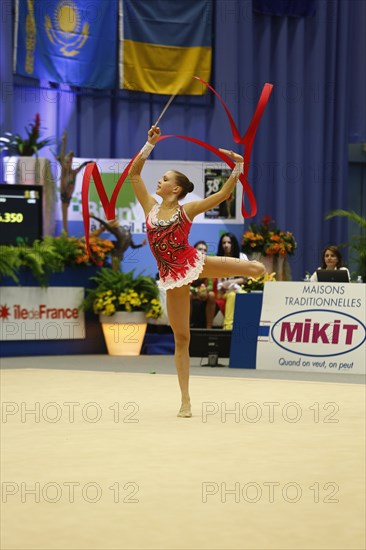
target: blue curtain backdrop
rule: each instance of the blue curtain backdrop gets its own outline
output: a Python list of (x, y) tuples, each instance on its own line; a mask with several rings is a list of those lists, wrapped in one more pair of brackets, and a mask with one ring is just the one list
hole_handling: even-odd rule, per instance
[[(316, 15), (307, 17), (279, 17), (253, 13), (251, 0), (217, 0), (215, 4), (213, 84), (228, 105), (241, 133), (247, 129), (264, 83), (271, 82), (275, 87), (259, 128), (253, 150), (250, 178), (259, 204), (257, 221), (265, 214), (272, 215), (279, 227), (293, 232), (298, 242), (298, 252), (291, 262), (294, 279), (302, 278), (306, 270), (312, 271), (318, 266), (321, 248), (330, 243), (339, 243), (347, 239), (347, 225), (339, 218), (325, 222), (324, 215), (333, 208), (347, 208), (347, 143), (366, 141), (366, 92), (365, 51), (366, 1), (316, 0)], [(111, 92), (84, 90), (72, 90), (65, 85), (50, 90), (48, 83), (33, 81), (34, 88), (27, 87), (33, 82), (11, 74), (12, 42), (11, 23), (13, 0), (3, 0), (0, 35), (1, 61), (1, 87), (0, 132), (22, 130), (38, 111), (49, 135), (56, 134), (60, 139), (64, 127), (68, 128), (68, 147), (73, 148), (78, 156), (93, 158), (109, 157), (129, 158), (145, 143), (147, 129), (156, 118), (167, 97), (115, 90)], [(161, 123), (163, 132), (193, 136), (217, 146), (234, 147), (228, 122), (221, 105), (210, 93), (201, 98), (177, 97)], [(213, 160), (210, 153), (189, 143), (174, 139), (164, 141), (153, 151), (152, 159)]]

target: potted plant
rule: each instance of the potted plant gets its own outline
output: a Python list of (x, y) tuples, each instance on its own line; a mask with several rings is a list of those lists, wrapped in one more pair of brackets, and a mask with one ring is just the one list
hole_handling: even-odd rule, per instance
[(0, 152), (4, 151), (8, 156), (3, 157), (4, 179), (8, 184), (43, 185), (43, 226), (44, 234), (49, 235), (54, 234), (55, 226), (56, 187), (49, 159), (38, 157), (38, 152), (44, 147), (52, 144), (56, 141), (50, 137), (41, 139), (41, 125), (40, 116), (37, 112), (35, 116), (34, 122), (29, 124), (25, 129), (26, 133), (26, 137), (21, 137), (20, 134), (7, 132), (0, 139)]
[(277, 280), (283, 280), (288, 277), (285, 272), (286, 265), (284, 261), (286, 257), (294, 254), (297, 246), (294, 236), (290, 231), (283, 231), (279, 229), (269, 215), (265, 215), (262, 219), (260, 224), (251, 223), (244, 233), (242, 239), (242, 251), (252, 259), (257, 259), (265, 265), (268, 272), (276, 272)]
[(7, 132), (0, 139), (0, 152), (5, 151), (7, 152), (9, 156), (30, 156), (37, 155), (39, 150), (46, 146), (54, 143), (54, 138), (47, 138), (40, 140), (40, 116), (37, 112), (34, 122), (29, 124), (29, 129), (25, 126), (25, 130), (27, 134), (27, 138), (23, 138), (18, 134)]
[(107, 345), (108, 353), (112, 355), (138, 355), (141, 349), (146, 330), (147, 318), (157, 319), (162, 315), (162, 309), (159, 298), (159, 289), (153, 278), (141, 274), (135, 275), (134, 271), (126, 272), (115, 271), (110, 268), (101, 268), (98, 274), (89, 279), (95, 284), (93, 288), (86, 289), (87, 294), (81, 305), (81, 308), (99, 315)]
[[(68, 237), (64, 234), (58, 237), (47, 236), (41, 241), (36, 239), (31, 246), (21, 241), (17, 246), (9, 245), (0, 245), (0, 282), (3, 277), (10, 277), (15, 282), (19, 284), (19, 276), (21, 271), (28, 270), (36, 280), (39, 285), (43, 287), (47, 286), (51, 275), (55, 273), (63, 272), (66, 267), (73, 267), (82, 268), (94, 266), (93, 262), (88, 255), (86, 247), (85, 238)], [(90, 241), (90, 249), (93, 255), (93, 259), (100, 263), (105, 263), (107, 259), (114, 247), (113, 243), (109, 240), (103, 239), (95, 236), (91, 236)]]

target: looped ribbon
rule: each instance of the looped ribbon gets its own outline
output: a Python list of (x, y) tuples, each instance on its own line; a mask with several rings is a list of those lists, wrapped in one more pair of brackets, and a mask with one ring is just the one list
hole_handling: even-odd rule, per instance
[[(216, 96), (222, 104), (227, 115), (230, 123), (233, 139), (235, 143), (244, 145), (244, 172), (240, 174), (239, 179), (243, 187), (241, 212), (244, 218), (254, 217), (257, 212), (257, 205), (255, 197), (247, 178), (250, 165), (250, 158), (253, 145), (258, 126), (266, 106), (269, 100), (273, 87), (271, 83), (266, 83), (263, 88), (255, 111), (249, 126), (245, 134), (241, 137), (234, 121), (228, 108), (223, 100), (213, 87), (199, 77), (195, 76), (193, 77), (198, 80), (208, 87)], [(89, 241), (90, 231), (89, 194), (90, 181), (92, 177), (107, 219), (112, 221), (115, 217), (115, 207), (118, 195), (121, 188), (127, 177), (130, 167), (140, 151), (138, 151), (125, 168), (118, 181), (109, 200), (105, 191), (97, 164), (93, 162), (88, 164), (83, 175), (81, 196), (82, 200), (83, 221), (88, 254), (97, 265), (103, 265), (95, 260), (91, 254)], [(196, 144), (212, 152), (226, 163), (231, 168), (235, 167), (235, 162), (230, 158), (218, 149), (207, 143), (188, 136), (176, 135), (162, 135), (158, 141), (173, 138), (183, 139)], [(244, 202), (245, 196), (247, 196), (250, 208), (249, 213), (246, 209)]]

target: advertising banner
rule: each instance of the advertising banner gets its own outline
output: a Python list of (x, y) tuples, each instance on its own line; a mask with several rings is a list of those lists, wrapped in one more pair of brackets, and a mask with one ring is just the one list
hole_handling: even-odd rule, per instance
[(85, 339), (85, 327), (84, 312), (77, 310), (84, 296), (84, 287), (50, 287), (46, 289), (37, 287), (1, 287), (0, 302), (0, 341), (48, 340), (73, 339)]
[[(141, 175), (150, 194), (155, 195), (157, 184), (161, 177), (174, 166), (174, 169), (185, 174), (194, 183), (194, 191), (185, 198), (182, 203), (203, 199), (219, 189), (229, 176), (231, 172), (224, 163), (217, 163), (177, 161), (147, 161)], [(132, 234), (145, 233), (145, 218), (143, 210), (134, 195), (129, 179), (127, 178), (120, 191), (116, 204), (116, 215), (121, 224), (129, 228)], [(240, 208), (240, 201), (235, 201), (235, 192), (229, 201), (226, 201), (220, 210), (216, 208), (208, 213), (198, 215), (195, 219), (195, 223), (212, 224), (243, 224)], [(117, 183), (119, 178), (129, 161), (124, 159), (100, 159), (95, 161), (101, 174), (102, 180), (108, 196), (110, 197)], [(68, 212), (68, 218), (70, 222), (79, 222), (82, 228), (82, 214), (81, 197), (82, 181), (84, 170), (78, 173), (73, 194)], [(95, 185), (90, 186), (89, 205), (90, 213), (105, 220), (105, 215)], [(89, 159), (79, 158), (73, 158), (73, 168), (77, 168)], [(61, 221), (61, 200), (58, 192), (58, 201), (56, 219)], [(160, 198), (155, 196), (160, 203)]]
[(298, 372), (320, 372), (365, 374), (366, 354), (366, 315), (365, 308), (366, 288), (364, 284), (317, 283), (275, 282), (265, 284), (257, 349), (256, 368), (260, 370), (276, 370)]

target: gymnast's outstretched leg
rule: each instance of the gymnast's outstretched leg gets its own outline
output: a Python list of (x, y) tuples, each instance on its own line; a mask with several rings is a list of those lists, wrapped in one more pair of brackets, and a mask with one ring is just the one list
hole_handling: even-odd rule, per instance
[(241, 276), (250, 277), (259, 277), (265, 273), (265, 268), (263, 264), (257, 261), (249, 261), (242, 259), (224, 256), (207, 256), (203, 270), (200, 275), (203, 279), (204, 277), (213, 278)]

